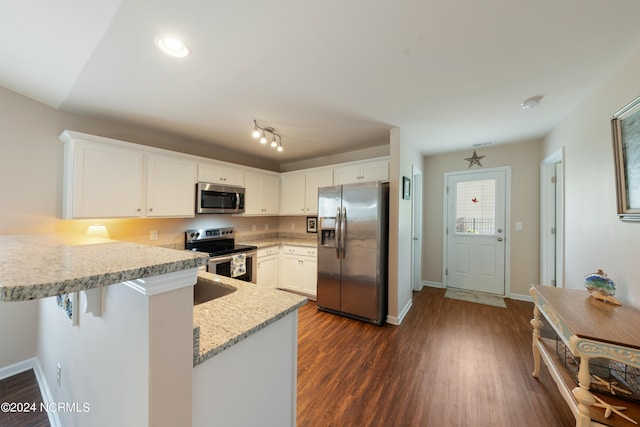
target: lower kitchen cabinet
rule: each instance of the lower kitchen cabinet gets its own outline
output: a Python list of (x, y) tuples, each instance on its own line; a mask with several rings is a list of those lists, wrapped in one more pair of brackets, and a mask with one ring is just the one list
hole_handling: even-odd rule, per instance
[(280, 288), (299, 292), (315, 298), (317, 291), (317, 249), (312, 247), (292, 246), (283, 245), (280, 251)]
[(257, 261), (257, 285), (273, 288), (278, 287), (279, 271), (279, 246), (272, 246), (274, 247), (263, 248), (258, 250)]

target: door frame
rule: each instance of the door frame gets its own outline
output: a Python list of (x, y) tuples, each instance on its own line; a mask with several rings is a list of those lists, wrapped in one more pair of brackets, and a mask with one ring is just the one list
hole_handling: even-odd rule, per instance
[(447, 236), (448, 218), (448, 203), (447, 184), (450, 176), (471, 176), (478, 173), (495, 172), (505, 172), (505, 233), (504, 237), (505, 241), (504, 266), (504, 296), (510, 299), (511, 295), (510, 281), (511, 223), (511, 166), (503, 166), (501, 167), (485, 168), (461, 171), (449, 172), (444, 172), (443, 189), (443, 225), (442, 229), (443, 251), (442, 279), (443, 287), (447, 289), (448, 285), (446, 270), (448, 263), (448, 240)]
[[(549, 228), (549, 215), (555, 215), (556, 229), (555, 257), (556, 271), (556, 287), (564, 287), (564, 147), (547, 157), (541, 162), (540, 169), (540, 277), (540, 284), (550, 285), (548, 273), (549, 248), (550, 242), (549, 236), (546, 232)], [(553, 174), (556, 176), (555, 191), (555, 195), (551, 193), (547, 184)]]
[[(412, 165), (413, 190), (412, 205), (412, 230), (411, 234), (412, 238), (411, 253), (411, 274), (412, 288), (415, 292), (423, 289), (422, 278), (422, 246), (423, 212), (422, 200), (423, 194), (422, 171), (414, 165)], [(416, 266), (416, 255), (419, 255), (419, 260)], [(418, 239), (418, 244), (413, 243)], [(418, 278), (415, 277), (417, 272)], [(418, 232), (421, 235), (417, 236)], [(418, 254), (415, 253), (417, 250)]]

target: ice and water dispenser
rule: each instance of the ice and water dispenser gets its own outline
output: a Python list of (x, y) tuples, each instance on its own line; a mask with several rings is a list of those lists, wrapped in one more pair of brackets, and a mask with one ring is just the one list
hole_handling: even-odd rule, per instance
[(321, 235), (320, 242), (320, 246), (325, 247), (336, 247), (336, 217), (321, 217), (319, 227)]

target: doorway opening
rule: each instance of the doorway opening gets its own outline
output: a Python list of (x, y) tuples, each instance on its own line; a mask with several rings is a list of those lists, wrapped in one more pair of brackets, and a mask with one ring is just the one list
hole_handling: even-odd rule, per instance
[(545, 158), (541, 163), (540, 184), (540, 201), (541, 211), (540, 215), (541, 221), (540, 227), (541, 243), (540, 284), (558, 287), (564, 287), (564, 263), (563, 259), (564, 247), (563, 241), (564, 231), (564, 155), (562, 149)]

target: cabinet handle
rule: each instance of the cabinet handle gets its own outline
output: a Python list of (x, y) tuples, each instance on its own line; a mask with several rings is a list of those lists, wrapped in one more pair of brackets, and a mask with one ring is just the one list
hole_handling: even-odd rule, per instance
[(139, 208), (138, 207), (137, 212), (140, 212), (141, 210), (141, 208)]
[(151, 208), (149, 208), (150, 213), (152, 211), (154, 210)]

